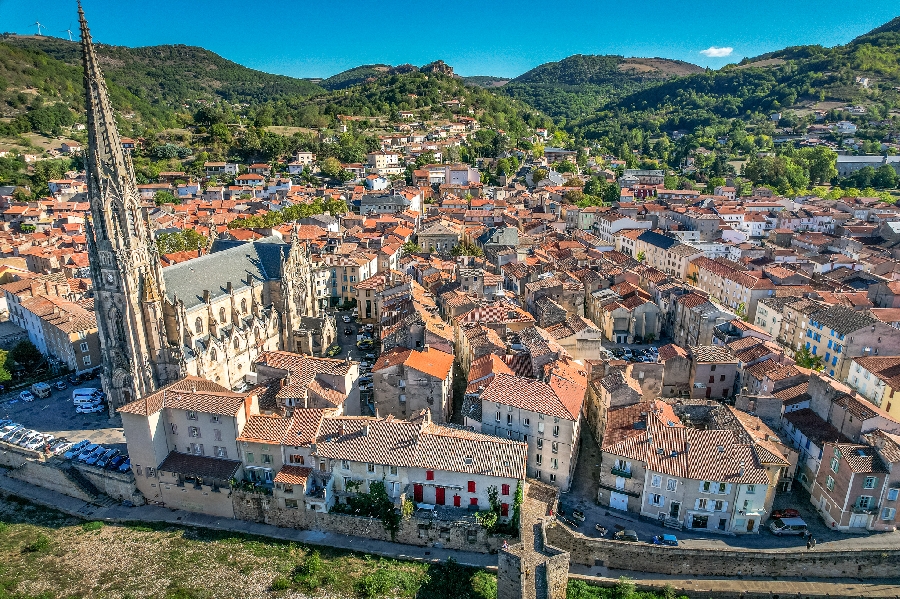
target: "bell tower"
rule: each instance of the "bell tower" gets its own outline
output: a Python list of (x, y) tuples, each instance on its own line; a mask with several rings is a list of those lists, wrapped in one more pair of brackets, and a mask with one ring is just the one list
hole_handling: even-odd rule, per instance
[(95, 308), (102, 350), (102, 382), (108, 396), (111, 413), (117, 408), (154, 391), (157, 387), (174, 379), (169, 363), (161, 301), (163, 294), (160, 261), (141, 203), (129, 154), (123, 149), (107, 90), (80, 1), (78, 6), (87, 118), (88, 146), (85, 162), (91, 217), (86, 226), (90, 267), (95, 296)]

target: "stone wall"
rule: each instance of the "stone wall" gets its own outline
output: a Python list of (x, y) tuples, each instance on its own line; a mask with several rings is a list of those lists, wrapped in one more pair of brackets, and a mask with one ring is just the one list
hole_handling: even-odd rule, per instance
[[(272, 496), (235, 489), (231, 493), (236, 518), (288, 528), (323, 531), (387, 541), (392, 541), (390, 534), (377, 519), (309, 510), (278, 507)], [(467, 522), (451, 522), (411, 517), (402, 520), (394, 542), (423, 547), (436, 547), (494, 554), (508, 537), (501, 535), (491, 535), (480, 525)]]
[(102, 493), (114, 499), (122, 501), (129, 501), (136, 505), (141, 505), (145, 502), (143, 496), (136, 488), (133, 472), (122, 473), (99, 468), (85, 464), (78, 463), (73, 465)]
[(17, 468), (23, 465), (28, 460), (41, 462), (45, 461), (43, 454), (39, 452), (22, 448), (6, 443), (0, 442), (0, 466), (11, 468)]
[(863, 550), (847, 549), (839, 551), (816, 550), (811, 552), (791, 550), (714, 550), (667, 547), (600, 539), (588, 538), (561, 525), (550, 525), (543, 529), (547, 544), (569, 552), (572, 562), (588, 566), (602, 565), (608, 568), (674, 575), (707, 576), (815, 577), (820, 578), (900, 578), (900, 550)]
[(95, 498), (83, 489), (71, 478), (69, 474), (58, 468), (43, 462), (31, 461), (27, 461), (12, 470), (6, 476), (88, 502), (93, 501)]
[(524, 581), (521, 575), (522, 567), (521, 569), (522, 560), (521, 556), (514, 552), (505, 550), (499, 552), (498, 556), (497, 585), (497, 599), (522, 599), (525, 595), (525, 588)]

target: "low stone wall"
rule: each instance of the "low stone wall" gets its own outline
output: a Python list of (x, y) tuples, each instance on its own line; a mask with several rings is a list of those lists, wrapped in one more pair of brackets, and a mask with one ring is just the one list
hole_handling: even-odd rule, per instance
[(271, 496), (234, 489), (232, 493), (235, 514), (235, 518), (259, 522), (282, 527), (306, 530), (316, 530), (394, 542), (423, 547), (436, 547), (486, 553), (495, 553), (505, 540), (512, 540), (508, 536), (488, 534), (486, 530), (478, 524), (462, 522), (447, 522), (413, 517), (401, 519), (400, 528), (394, 540), (378, 519), (300, 509), (279, 508)]
[(0, 466), (11, 468), (17, 468), (23, 465), (27, 461), (35, 461), (42, 462), (46, 460), (41, 452), (30, 450), (2, 442), (0, 442)]
[(27, 461), (10, 471), (6, 476), (85, 501), (90, 502), (95, 499), (84, 490), (64, 471), (44, 462)]
[(108, 470), (76, 462), (75, 467), (102, 493), (114, 499), (122, 501), (129, 501), (136, 505), (142, 505), (144, 501), (143, 495), (137, 490), (133, 473), (129, 472), (123, 473)]
[(883, 579), (888, 578), (900, 578), (900, 550), (864, 550), (846, 549), (838, 551), (817, 550), (813, 551), (782, 550), (696, 549), (657, 546), (603, 539), (589, 538), (562, 525), (552, 524), (544, 528), (545, 543), (568, 552), (572, 562), (588, 566), (599, 565), (614, 569), (656, 573), (670, 575), (713, 576), (738, 576)]

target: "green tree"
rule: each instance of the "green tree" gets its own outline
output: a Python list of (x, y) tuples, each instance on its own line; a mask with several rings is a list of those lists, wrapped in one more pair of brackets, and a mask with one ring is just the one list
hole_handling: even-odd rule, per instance
[(546, 169), (542, 168), (537, 168), (532, 171), (532, 181), (534, 185), (536, 185), (547, 176), (548, 173)]
[(420, 253), (422, 250), (419, 244), (411, 240), (404, 243), (401, 249), (404, 255)]
[(892, 166), (885, 164), (878, 168), (872, 178), (872, 183), (873, 187), (881, 189), (890, 189), (898, 187), (898, 175)]
[(451, 250), (451, 255), (456, 256), (467, 256), (482, 257), (484, 254), (482, 249), (470, 243), (463, 241)]
[(181, 231), (169, 233), (165, 233), (158, 235), (156, 242), (160, 254), (167, 254), (184, 251), (195, 251), (199, 249), (206, 249), (208, 246), (208, 239), (203, 235), (192, 229), (186, 229)]
[(341, 164), (335, 157), (327, 157), (320, 162), (320, 169), (322, 173), (331, 178), (338, 179), (343, 171)]
[(636, 257), (636, 258), (639, 262), (643, 263), (644, 262), (646, 257), (644, 251), (639, 251)]
[(820, 371), (824, 369), (824, 365), (821, 356), (813, 355), (808, 347), (802, 347), (794, 354), (794, 359), (796, 364), (801, 367)]
[(36, 226), (32, 224), (26, 223), (21, 223), (19, 226), (19, 231), (26, 234), (30, 233), (34, 233), (36, 230)]
[(180, 200), (175, 195), (168, 191), (161, 190), (154, 193), (154, 201), (157, 206), (160, 206), (166, 204), (180, 204)]
[(0, 349), (0, 383), (4, 383), (12, 379), (8, 362), (9, 358), (9, 353), (5, 350)]
[(27, 372), (33, 371), (44, 359), (44, 357), (33, 343), (29, 339), (24, 339), (16, 344), (11, 350), (7, 356), (20, 366)]

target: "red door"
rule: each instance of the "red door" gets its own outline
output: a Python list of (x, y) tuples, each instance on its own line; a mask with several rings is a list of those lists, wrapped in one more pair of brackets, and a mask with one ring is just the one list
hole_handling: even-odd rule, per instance
[(501, 516), (506, 517), (509, 515), (509, 504), (505, 503), (501, 503)]
[(453, 499), (453, 503), (454, 507), (460, 507), (461, 505), (461, 499), (460, 495), (456, 494), (458, 495), (454, 495)]
[(445, 505), (445, 489), (442, 487), (436, 487), (436, 499), (435, 501), (436, 505)]
[(414, 501), (418, 503), (423, 503), (423, 486), (418, 484), (414, 484)]

